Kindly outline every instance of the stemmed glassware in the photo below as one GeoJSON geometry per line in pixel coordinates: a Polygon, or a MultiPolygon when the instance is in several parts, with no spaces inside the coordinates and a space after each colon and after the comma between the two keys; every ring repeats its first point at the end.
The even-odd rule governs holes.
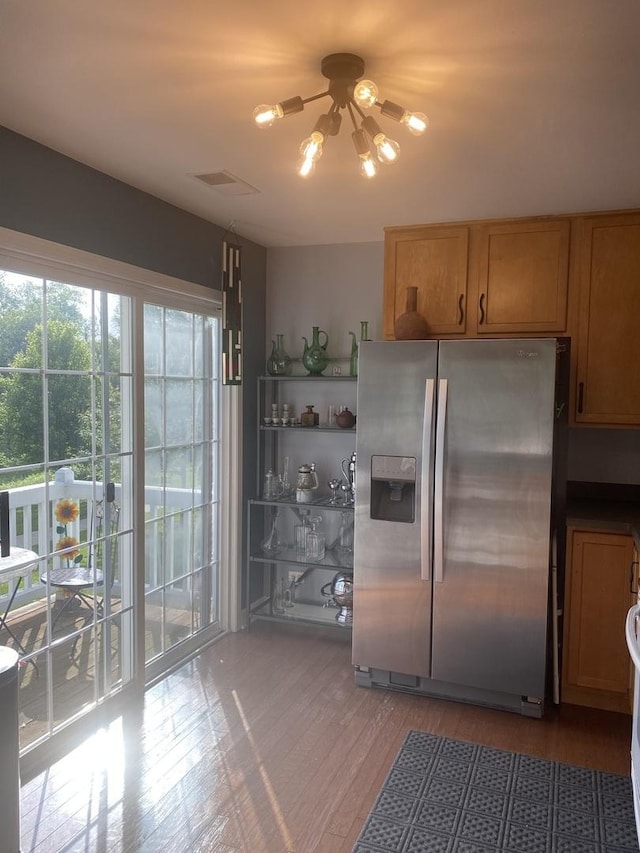
{"type": "Polygon", "coordinates": [[[329,503],[333,505],[338,504],[339,500],[339,493],[341,484],[341,480],[338,478],[333,478],[328,481],[328,485],[331,490],[332,494],[329,503]]]}

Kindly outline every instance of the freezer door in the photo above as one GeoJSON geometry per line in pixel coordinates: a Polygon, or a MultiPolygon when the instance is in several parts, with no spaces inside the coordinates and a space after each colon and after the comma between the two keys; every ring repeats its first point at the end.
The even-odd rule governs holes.
{"type": "Polygon", "coordinates": [[[432,677],[437,680],[532,697],[544,697],[549,560],[556,349],[556,339],[534,340],[453,341],[440,343],[437,449],[435,501],[440,511],[434,531],[436,559],[434,593],[432,677]]]}
{"type": "Polygon", "coordinates": [[[436,342],[363,342],[359,353],[357,414],[354,579],[353,661],[356,665],[374,667],[399,673],[428,676],[430,665],[431,581],[431,488],[434,399],[437,353],[436,342]]]}

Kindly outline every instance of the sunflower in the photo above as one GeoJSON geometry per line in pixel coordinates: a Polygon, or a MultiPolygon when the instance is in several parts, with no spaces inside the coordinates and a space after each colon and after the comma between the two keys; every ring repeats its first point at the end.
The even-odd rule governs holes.
{"type": "Polygon", "coordinates": [[[74,559],[80,552],[78,548],[79,542],[75,537],[69,536],[64,536],[58,540],[56,547],[56,551],[60,552],[64,552],[64,556],[69,560],[74,559]]]}
{"type": "Polygon", "coordinates": [[[57,521],[62,524],[65,525],[75,521],[79,515],[79,506],[73,499],[65,498],[57,502],[55,509],[55,516],[57,521]]]}

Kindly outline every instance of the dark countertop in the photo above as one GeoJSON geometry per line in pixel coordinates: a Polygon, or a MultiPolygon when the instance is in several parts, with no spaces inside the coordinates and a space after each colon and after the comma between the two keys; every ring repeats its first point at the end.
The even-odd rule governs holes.
{"type": "Polygon", "coordinates": [[[616,490],[615,484],[588,484],[570,483],[568,488],[566,512],[566,526],[587,526],[615,532],[626,533],[633,536],[637,547],[640,549],[640,501],[635,494],[635,487],[623,487],[616,490]]]}

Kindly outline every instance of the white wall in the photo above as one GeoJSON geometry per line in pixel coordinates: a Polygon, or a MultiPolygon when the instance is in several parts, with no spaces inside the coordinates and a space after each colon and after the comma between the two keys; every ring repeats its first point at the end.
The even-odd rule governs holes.
{"type": "MultiPolygon", "coordinates": [[[[338,362],[332,362],[324,375],[331,376],[332,368],[337,367],[347,376],[352,340],[348,332],[352,330],[360,341],[360,321],[368,321],[369,338],[380,339],[382,326],[383,254],[384,246],[382,242],[321,246],[272,248],[267,251],[266,361],[276,334],[284,334],[284,346],[291,358],[300,359],[304,348],[303,336],[311,340],[313,325],[326,331],[329,339],[327,354],[338,362]]],[[[280,454],[290,458],[290,474],[294,482],[298,465],[316,461],[321,492],[328,494],[328,479],[341,476],[341,460],[349,458],[355,447],[354,432],[314,433],[299,429],[280,434],[280,454]]],[[[311,403],[323,423],[326,419],[328,404],[345,405],[356,414],[356,383],[339,382],[287,383],[283,392],[297,416],[311,403]]],[[[294,373],[306,376],[306,372],[299,360],[294,366],[294,373]]],[[[326,530],[330,538],[336,531],[326,530]]],[[[334,521],[339,524],[340,518],[337,513],[334,521]]]]}
{"type": "Polygon", "coordinates": [[[272,248],[267,250],[267,285],[266,338],[269,346],[276,333],[284,334],[285,349],[293,357],[300,357],[304,346],[302,335],[311,338],[312,326],[319,325],[329,336],[328,354],[332,357],[349,356],[351,341],[348,331],[354,331],[360,338],[360,321],[369,321],[369,337],[374,340],[382,338],[382,307],[384,243],[380,242],[321,246],[272,248]]]}
{"type": "MultiPolygon", "coordinates": [[[[276,248],[267,250],[267,283],[266,338],[269,351],[272,338],[278,333],[284,334],[285,349],[293,357],[301,357],[303,347],[302,335],[310,338],[313,324],[321,326],[329,335],[328,353],[333,357],[345,356],[343,371],[347,372],[351,338],[348,334],[349,330],[359,333],[361,320],[369,320],[369,338],[376,340],[382,339],[382,307],[384,243],[380,242],[321,246],[276,248]]],[[[570,431],[568,474],[570,480],[640,484],[640,430],[612,430],[593,428],[577,428],[570,431]]],[[[325,401],[318,398],[318,412],[322,415],[325,401]]],[[[299,373],[306,372],[298,365],[299,373]]]]}

